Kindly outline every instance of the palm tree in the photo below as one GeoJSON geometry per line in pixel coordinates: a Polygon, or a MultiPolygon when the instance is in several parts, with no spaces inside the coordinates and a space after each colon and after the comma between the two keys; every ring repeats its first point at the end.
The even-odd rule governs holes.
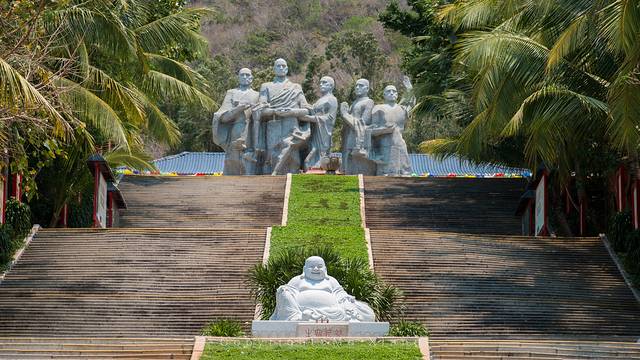
{"type": "Polygon", "coordinates": [[[457,65],[467,73],[472,84],[469,94],[473,108],[473,119],[458,138],[435,140],[424,144],[425,150],[441,154],[457,153],[480,161],[510,138],[523,138],[523,161],[534,169],[541,162],[558,169],[562,179],[579,169],[584,161],[585,148],[607,144],[629,156],[637,159],[640,136],[640,91],[637,74],[640,55],[640,3],[636,0],[525,1],[467,0],[444,7],[441,13],[459,31],[460,39],[456,47],[457,65]]]}
{"type": "MultiPolygon", "coordinates": [[[[0,117],[7,120],[0,125],[0,146],[14,150],[14,157],[27,156],[22,139],[25,131],[39,130],[41,139],[52,137],[59,140],[65,155],[59,165],[65,177],[72,179],[84,166],[84,157],[100,148],[113,165],[129,164],[138,167],[150,167],[144,152],[144,138],[171,145],[179,142],[180,134],[176,124],[160,110],[158,103],[172,101],[210,111],[216,104],[206,95],[207,85],[202,76],[183,63],[167,55],[170,49],[178,46],[193,53],[207,55],[207,42],[198,32],[200,19],[213,13],[205,9],[186,9],[158,18],[150,2],[137,0],[72,0],[62,7],[33,0],[33,11],[22,18],[31,18],[27,23],[0,21],[0,25],[13,25],[15,31],[8,31],[0,39],[0,71],[0,117]]],[[[66,194],[56,201],[56,214],[71,194],[66,194]]],[[[73,186],[62,186],[62,193],[73,186]]],[[[13,10],[9,9],[4,15],[11,16],[13,10]]]]}

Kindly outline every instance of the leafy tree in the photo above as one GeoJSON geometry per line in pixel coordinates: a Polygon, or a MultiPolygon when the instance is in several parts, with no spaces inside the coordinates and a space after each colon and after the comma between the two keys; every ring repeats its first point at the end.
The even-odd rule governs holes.
{"type": "Polygon", "coordinates": [[[138,0],[128,0],[116,2],[93,0],[89,1],[69,0],[58,2],[42,0],[16,2],[0,7],[0,26],[8,30],[0,35],[0,133],[0,144],[10,153],[13,170],[22,172],[27,178],[27,191],[33,196],[37,184],[32,180],[44,166],[52,166],[60,180],[52,190],[53,218],[71,195],[69,190],[74,188],[73,182],[85,168],[84,161],[90,152],[101,151],[116,164],[132,164],[149,167],[144,151],[145,138],[150,138],[168,145],[179,143],[180,134],[176,125],[158,106],[163,102],[174,101],[206,110],[215,108],[215,102],[205,94],[207,84],[203,77],[171,54],[176,44],[180,44],[181,57],[207,53],[207,43],[198,31],[200,18],[212,14],[209,10],[191,8],[170,11],[164,16],[157,12],[156,3],[138,0]]]}
{"type": "Polygon", "coordinates": [[[426,140],[457,135],[467,120],[466,114],[465,87],[464,77],[452,71],[454,34],[450,26],[439,20],[437,12],[440,5],[451,3],[445,0],[410,0],[407,4],[411,7],[405,10],[395,1],[390,2],[378,18],[386,28],[397,31],[412,38],[412,45],[403,53],[403,68],[414,81],[414,92],[418,99],[412,119],[408,125],[404,136],[411,151],[417,150],[420,143],[426,140]],[[459,116],[449,116],[455,112],[459,116]]]}
{"type": "Polygon", "coordinates": [[[468,0],[446,5],[439,13],[457,33],[459,40],[456,44],[453,70],[464,74],[470,87],[466,94],[473,118],[458,137],[430,141],[425,144],[425,150],[444,156],[455,153],[474,160],[502,160],[510,147],[522,164],[534,169],[543,163],[555,172],[556,186],[562,188],[568,183],[572,174],[578,181],[579,198],[585,199],[584,185],[591,176],[605,176],[615,163],[594,161],[596,157],[618,158],[622,155],[627,156],[637,169],[638,147],[640,140],[640,83],[638,77],[640,22],[640,5],[635,1],[553,1],[531,2],[522,0],[503,3],[487,0],[468,0]]]}

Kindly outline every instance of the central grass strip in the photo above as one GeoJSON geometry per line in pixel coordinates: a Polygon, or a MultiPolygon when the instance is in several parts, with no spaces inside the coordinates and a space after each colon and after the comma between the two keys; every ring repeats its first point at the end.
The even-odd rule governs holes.
{"type": "Polygon", "coordinates": [[[313,175],[293,175],[292,180],[288,212],[288,224],[284,227],[274,227],[272,233],[270,254],[275,255],[286,248],[314,245],[331,245],[342,255],[348,257],[360,257],[364,259],[368,259],[366,243],[361,225],[358,180],[357,176],[313,175]]]}
{"type": "Polygon", "coordinates": [[[355,342],[326,343],[314,344],[278,344],[255,342],[247,343],[207,343],[201,359],[206,360],[223,359],[246,360],[273,360],[277,359],[314,360],[320,359],[329,360],[381,360],[386,359],[401,360],[420,360],[422,356],[416,343],[406,342],[393,343],[355,342]]]}

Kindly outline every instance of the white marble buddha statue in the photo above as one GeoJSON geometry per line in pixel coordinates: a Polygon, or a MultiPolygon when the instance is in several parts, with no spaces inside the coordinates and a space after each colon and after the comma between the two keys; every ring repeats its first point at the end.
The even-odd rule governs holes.
{"type": "Polygon", "coordinates": [[[277,291],[275,312],[271,315],[270,320],[305,321],[360,321],[371,322],[375,321],[375,315],[372,309],[365,303],[357,300],[343,289],[336,279],[327,274],[325,263],[321,257],[313,256],[306,259],[302,275],[297,276],[290,280],[288,284],[279,287],[277,291]]]}

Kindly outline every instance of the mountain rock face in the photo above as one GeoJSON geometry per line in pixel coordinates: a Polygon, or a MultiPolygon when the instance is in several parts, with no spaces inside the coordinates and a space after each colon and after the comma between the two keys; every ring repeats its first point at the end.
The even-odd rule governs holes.
{"type": "Polygon", "coordinates": [[[399,49],[409,43],[408,38],[393,32],[386,31],[378,20],[378,14],[385,9],[387,1],[377,0],[285,0],[281,1],[259,0],[252,1],[240,0],[198,0],[192,5],[217,9],[218,17],[203,24],[202,31],[209,41],[212,56],[227,64],[235,71],[244,66],[258,72],[256,84],[269,78],[270,67],[278,56],[288,60],[292,81],[300,82],[311,77],[314,87],[320,75],[329,74],[337,80],[337,88],[348,87],[359,77],[369,75],[381,82],[399,82],[401,78],[399,49]],[[371,54],[379,56],[383,61],[376,63],[371,54]],[[368,59],[358,59],[363,55],[367,55],[368,59]],[[372,65],[376,69],[366,69],[372,65]]]}

